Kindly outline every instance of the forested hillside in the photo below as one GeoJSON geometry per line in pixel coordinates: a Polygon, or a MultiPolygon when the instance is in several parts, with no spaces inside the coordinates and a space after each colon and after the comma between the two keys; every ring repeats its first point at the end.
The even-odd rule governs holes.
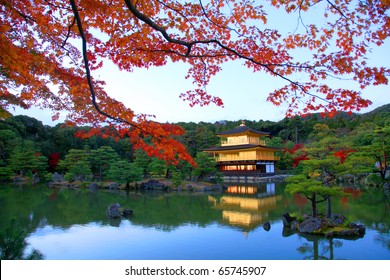
{"type": "MultiPolygon", "coordinates": [[[[123,138],[116,139],[104,136],[95,136],[85,139],[78,137],[78,131],[88,131],[90,127],[78,127],[61,124],[54,126],[46,126],[36,119],[26,116],[15,116],[0,121],[0,175],[2,180],[8,179],[17,174],[29,175],[38,174],[42,177],[47,173],[60,172],[65,172],[80,178],[93,176],[101,180],[109,178],[120,177],[125,181],[133,180],[152,174],[162,176],[171,170],[171,174],[181,177],[187,176],[195,170],[191,165],[185,162],[181,162],[177,165],[168,165],[163,161],[150,157],[143,151],[134,149],[129,139],[123,138]],[[132,173],[132,178],[128,178],[128,173],[132,173]]],[[[386,169],[388,162],[390,135],[390,103],[365,114],[352,114],[340,113],[332,118],[325,118],[319,114],[315,114],[305,117],[286,118],[278,122],[245,120],[247,126],[263,131],[269,132],[271,136],[267,141],[267,145],[284,148],[280,153],[281,159],[277,164],[278,170],[290,170],[298,167],[300,161],[306,157],[304,148],[327,139],[328,143],[332,142],[334,153],[340,155],[345,151],[351,151],[343,156],[347,157],[354,155],[358,161],[365,163],[358,170],[362,172],[377,172],[375,165],[379,163],[386,169]]],[[[234,121],[221,121],[213,123],[187,123],[181,122],[176,124],[186,129],[184,133],[177,139],[186,146],[189,152],[201,166],[207,170],[204,157],[198,155],[201,150],[220,143],[216,133],[239,126],[242,120],[234,121]]],[[[204,172],[198,170],[198,175],[204,172]]]]}
{"type": "MultiPolygon", "coordinates": [[[[278,122],[263,120],[255,121],[245,120],[246,125],[255,129],[271,133],[271,143],[278,145],[304,144],[310,142],[313,131],[316,124],[323,124],[338,133],[336,134],[343,137],[350,136],[362,130],[367,132],[376,127],[382,127],[390,125],[390,104],[378,108],[368,113],[362,114],[354,114],[340,113],[332,118],[324,117],[319,114],[315,114],[304,117],[297,116],[293,118],[286,118],[278,122]]],[[[221,121],[214,123],[176,123],[186,129],[186,131],[181,140],[190,150],[193,156],[199,150],[218,143],[218,138],[214,134],[240,125],[242,120],[234,121],[221,121]]]]}

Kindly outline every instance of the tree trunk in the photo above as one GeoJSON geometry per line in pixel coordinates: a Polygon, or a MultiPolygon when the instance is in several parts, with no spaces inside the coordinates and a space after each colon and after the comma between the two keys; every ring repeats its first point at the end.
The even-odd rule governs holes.
{"type": "Polygon", "coordinates": [[[311,200],[312,206],[312,216],[315,217],[317,216],[317,207],[316,198],[316,194],[314,193],[313,192],[311,200]]]}
{"type": "Polygon", "coordinates": [[[202,178],[203,178],[204,174],[202,171],[197,178],[196,182],[198,183],[202,178]]]}
{"type": "Polygon", "coordinates": [[[334,260],[334,252],[333,245],[334,247],[333,243],[333,239],[329,239],[329,260],[334,260]]]}
{"type": "MultiPolygon", "coordinates": [[[[385,180],[386,170],[387,172],[386,168],[387,170],[386,162],[382,162],[382,160],[380,156],[375,156],[379,164],[379,172],[380,176],[383,181],[385,180]]],[[[385,152],[384,155],[385,156],[386,156],[385,152]]],[[[385,159],[386,161],[386,158],[385,159]]]]}
{"type": "Polygon", "coordinates": [[[315,238],[313,242],[313,260],[319,260],[319,243],[318,239],[315,238]]]}
{"type": "Polygon", "coordinates": [[[331,201],[331,197],[330,195],[327,199],[327,218],[331,218],[332,216],[332,212],[331,201]]]}
{"type": "Polygon", "coordinates": [[[166,179],[168,179],[172,178],[172,174],[169,169],[166,169],[165,176],[166,179]]]}

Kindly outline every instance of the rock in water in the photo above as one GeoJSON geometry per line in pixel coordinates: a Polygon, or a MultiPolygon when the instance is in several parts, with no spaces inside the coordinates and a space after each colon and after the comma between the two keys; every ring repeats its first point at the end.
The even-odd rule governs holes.
{"type": "Polygon", "coordinates": [[[306,220],[299,224],[298,229],[300,233],[315,233],[321,230],[322,229],[327,228],[329,225],[326,220],[327,219],[315,218],[310,218],[306,220]]]}
{"type": "Polygon", "coordinates": [[[267,231],[269,231],[271,227],[270,223],[268,222],[270,221],[266,221],[263,225],[263,229],[267,231]]]}
{"type": "Polygon", "coordinates": [[[287,213],[284,213],[282,216],[283,225],[286,227],[290,227],[292,223],[292,222],[296,220],[296,218],[289,215],[291,214],[287,213]]]}
{"type": "Polygon", "coordinates": [[[99,189],[99,185],[96,183],[90,183],[92,184],[88,185],[88,189],[91,190],[98,190],[99,189]]]}
{"type": "Polygon", "coordinates": [[[123,217],[128,217],[132,216],[133,212],[133,210],[129,209],[124,209],[122,212],[123,217]]]}
{"type": "Polygon", "coordinates": [[[106,213],[108,217],[113,218],[119,218],[121,217],[120,208],[120,204],[118,203],[113,203],[115,204],[110,204],[107,209],[106,213]]]}
{"type": "Polygon", "coordinates": [[[54,172],[52,176],[52,182],[61,182],[65,181],[62,175],[61,175],[56,172],[54,172]]]}
{"type": "Polygon", "coordinates": [[[149,180],[148,182],[144,183],[141,184],[140,187],[141,190],[151,190],[166,191],[168,190],[168,186],[167,186],[163,183],[162,183],[157,180],[149,180]]]}

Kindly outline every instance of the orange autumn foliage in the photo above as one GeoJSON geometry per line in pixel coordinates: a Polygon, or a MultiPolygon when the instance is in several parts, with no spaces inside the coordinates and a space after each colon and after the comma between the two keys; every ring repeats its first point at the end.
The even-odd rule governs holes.
{"type": "MultiPolygon", "coordinates": [[[[330,115],[339,110],[348,111],[359,110],[370,105],[370,101],[362,98],[361,92],[342,88],[333,88],[329,79],[340,78],[354,80],[362,90],[371,85],[388,84],[389,69],[379,66],[370,66],[366,57],[372,46],[381,46],[390,33],[389,1],[313,0],[272,0],[267,2],[240,0],[79,0],[0,0],[0,118],[6,117],[13,106],[50,108],[53,112],[53,119],[59,118],[59,111],[69,111],[68,122],[78,124],[92,124],[95,128],[104,123],[114,126],[118,132],[115,137],[128,137],[151,155],[174,161],[181,159],[192,161],[183,146],[173,139],[182,132],[181,128],[150,121],[150,116],[138,115],[119,101],[112,98],[104,89],[104,82],[93,77],[94,70],[104,67],[104,62],[109,59],[122,70],[130,72],[136,68],[144,68],[164,66],[170,61],[188,63],[190,67],[186,77],[193,79],[195,88],[181,94],[181,98],[188,101],[191,106],[214,104],[223,107],[223,101],[206,90],[211,78],[219,72],[223,63],[230,60],[240,60],[255,72],[263,72],[283,80],[285,85],[269,94],[268,100],[276,105],[289,103],[286,116],[321,111],[330,115]],[[269,9],[278,9],[278,18],[283,13],[296,15],[303,28],[285,32],[267,25],[272,14],[269,9]],[[297,61],[293,51],[304,49],[312,57],[306,61],[297,61]],[[312,12],[319,12],[322,18],[316,17],[317,22],[310,22],[312,12]],[[145,138],[154,139],[146,144],[145,138]]],[[[101,133],[92,129],[90,133],[101,133]]]]}

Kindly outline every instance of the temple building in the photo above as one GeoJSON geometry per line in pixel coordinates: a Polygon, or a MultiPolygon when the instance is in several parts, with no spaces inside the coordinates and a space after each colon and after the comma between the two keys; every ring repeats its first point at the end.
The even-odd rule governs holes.
{"type": "Polygon", "coordinates": [[[213,154],[216,160],[219,170],[228,175],[252,176],[269,175],[275,173],[275,161],[279,160],[279,157],[275,156],[275,152],[280,149],[266,146],[265,138],[269,136],[269,133],[260,131],[247,127],[244,122],[239,127],[216,134],[221,138],[221,145],[208,148],[203,151],[213,154]]]}

